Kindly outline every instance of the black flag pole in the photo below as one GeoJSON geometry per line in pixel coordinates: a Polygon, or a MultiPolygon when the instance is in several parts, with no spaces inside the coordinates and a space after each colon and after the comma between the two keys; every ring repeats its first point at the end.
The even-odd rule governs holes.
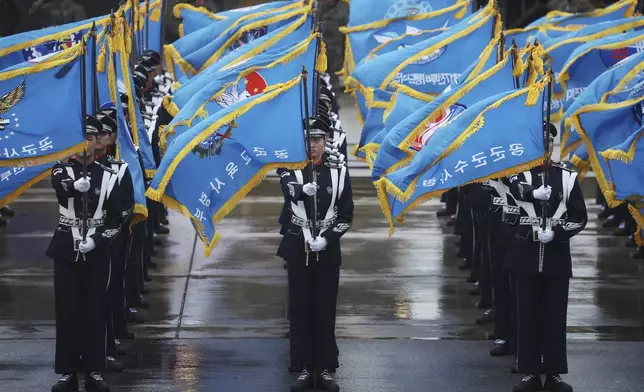
{"type": "MultiPolygon", "coordinates": [[[[518,48],[514,39],[513,38],[511,46],[512,50],[511,52],[513,64],[513,68],[515,67],[518,61],[519,53],[518,48]]],[[[519,76],[514,76],[514,81],[515,89],[520,89],[521,85],[520,84],[520,80],[519,76]]]]}
{"type": "MultiPolygon", "coordinates": [[[[167,11],[167,4],[169,0],[160,0],[162,1],[161,5],[160,26],[161,31],[160,34],[160,49],[161,53],[159,53],[160,56],[163,62],[165,58],[163,54],[165,41],[165,31],[166,33],[165,19],[167,11]]],[[[166,66],[168,66],[167,63],[166,66]]]]}
{"type": "Polygon", "coordinates": [[[136,29],[137,23],[137,16],[136,9],[135,0],[129,0],[131,5],[131,46],[130,61],[132,69],[136,66],[137,49],[137,33],[136,29]]]}
{"type": "MultiPolygon", "coordinates": [[[[307,152],[309,163],[308,168],[310,176],[312,182],[317,183],[316,173],[313,169],[312,153],[310,140],[311,140],[308,94],[308,80],[309,74],[304,65],[303,67],[302,74],[302,78],[304,97],[305,121],[306,132],[307,152]]],[[[312,223],[310,224],[311,234],[313,239],[317,238],[317,198],[313,197],[312,209],[309,221],[312,223]]],[[[308,255],[307,257],[307,266],[308,264],[308,255]]],[[[320,255],[316,253],[316,257],[320,255]]]]}
{"type": "MultiPolygon", "coordinates": [[[[546,121],[543,127],[543,136],[545,151],[545,157],[543,165],[543,186],[548,187],[548,180],[551,163],[550,136],[551,116],[552,93],[554,77],[551,66],[546,73],[548,79],[546,99],[546,121]]],[[[542,201],[542,220],[541,225],[543,230],[545,230],[547,225],[547,201],[542,201]]]]}
{"type": "Polygon", "coordinates": [[[150,8],[150,4],[149,0],[145,0],[145,5],[146,11],[145,9],[146,14],[145,19],[145,48],[143,49],[148,50],[149,48],[149,34],[150,8]]]}
{"type": "MultiPolygon", "coordinates": [[[[87,51],[87,45],[84,37],[82,41],[83,53],[81,60],[81,108],[83,128],[83,132],[86,132],[87,126],[87,77],[86,73],[87,51]]],[[[86,243],[87,229],[88,205],[88,195],[85,191],[82,196],[82,218],[81,227],[82,241],[86,243]]],[[[87,179],[88,173],[88,164],[87,166],[88,152],[86,147],[83,153],[83,160],[82,164],[83,168],[83,177],[87,179]]]]}
{"type": "Polygon", "coordinates": [[[92,79],[92,96],[93,104],[92,109],[95,115],[100,110],[99,93],[98,86],[97,63],[98,48],[97,47],[97,34],[95,22],[94,23],[91,30],[92,52],[92,61],[91,65],[92,79]]]}

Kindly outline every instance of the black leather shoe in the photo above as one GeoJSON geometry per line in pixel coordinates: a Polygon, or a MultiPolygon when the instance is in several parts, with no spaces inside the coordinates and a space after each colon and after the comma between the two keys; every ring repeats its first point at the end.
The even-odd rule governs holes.
{"type": "Polygon", "coordinates": [[[156,233],[160,235],[166,235],[170,233],[170,230],[166,227],[161,226],[155,230],[156,233]]]}
{"type": "Polygon", "coordinates": [[[478,325],[495,322],[494,321],[494,311],[495,310],[492,309],[485,311],[483,315],[475,320],[475,323],[478,325]]]}
{"type": "Polygon", "coordinates": [[[312,377],[308,370],[305,367],[300,374],[297,380],[292,384],[290,388],[291,392],[299,392],[308,390],[312,385],[312,377]]]}
{"type": "Polygon", "coordinates": [[[155,237],[152,240],[153,245],[155,246],[159,246],[163,245],[163,240],[162,242],[159,238],[155,237]]]}
{"type": "Polygon", "coordinates": [[[456,222],[456,217],[454,217],[450,218],[446,223],[448,227],[449,226],[451,227],[455,226],[456,222]]]}
{"type": "Polygon", "coordinates": [[[127,310],[126,315],[126,320],[129,322],[135,323],[139,324],[144,322],[144,320],[142,317],[135,308],[131,308],[127,310]]]}
{"type": "Polygon", "coordinates": [[[637,247],[634,236],[630,236],[628,240],[627,241],[624,246],[628,248],[633,248],[637,247]]]}
{"type": "Polygon", "coordinates": [[[131,332],[125,331],[123,332],[119,332],[115,333],[116,337],[119,339],[130,340],[135,338],[135,334],[131,332]]]}
{"type": "Polygon", "coordinates": [[[536,392],[541,391],[543,387],[541,382],[540,375],[526,375],[519,384],[518,384],[513,388],[513,392],[536,392]]]}
{"type": "Polygon", "coordinates": [[[628,236],[631,234],[629,230],[627,228],[623,227],[618,227],[613,233],[614,236],[628,236]]]}
{"type": "Polygon", "coordinates": [[[163,218],[165,219],[162,219],[160,223],[163,225],[167,226],[168,224],[169,226],[169,220],[167,218],[163,218]]]}
{"type": "Polygon", "coordinates": [[[319,375],[319,377],[321,384],[325,387],[327,391],[334,392],[339,392],[340,390],[339,386],[332,377],[330,373],[327,369],[324,369],[319,375]]]}
{"type": "Polygon", "coordinates": [[[505,341],[506,340],[499,340],[495,341],[494,345],[490,350],[490,355],[495,357],[506,356],[511,354],[510,343],[505,341]]]}
{"type": "Polygon", "coordinates": [[[573,392],[572,386],[563,381],[561,377],[557,374],[547,375],[546,381],[543,388],[545,391],[552,392],[573,392]]]}
{"type": "Polygon", "coordinates": [[[85,391],[104,392],[110,392],[110,385],[105,382],[100,373],[96,372],[92,372],[87,377],[85,383],[85,391]]]}
{"type": "Polygon", "coordinates": [[[12,217],[16,214],[15,213],[10,207],[6,206],[1,208],[0,209],[0,215],[2,215],[4,217],[12,217]]]}
{"type": "Polygon", "coordinates": [[[621,224],[622,220],[617,218],[613,216],[604,222],[602,225],[603,228],[616,228],[621,224]]]}
{"type": "Polygon", "coordinates": [[[436,215],[438,216],[436,217],[447,217],[451,216],[451,215],[447,209],[442,209],[438,211],[436,215]]]}
{"type": "Polygon", "coordinates": [[[67,392],[78,391],[79,387],[78,378],[76,374],[64,374],[52,388],[52,392],[67,392]]]}
{"type": "Polygon", "coordinates": [[[124,365],[115,359],[114,357],[108,356],[106,359],[106,371],[109,372],[115,372],[119,373],[124,371],[124,365]]]}

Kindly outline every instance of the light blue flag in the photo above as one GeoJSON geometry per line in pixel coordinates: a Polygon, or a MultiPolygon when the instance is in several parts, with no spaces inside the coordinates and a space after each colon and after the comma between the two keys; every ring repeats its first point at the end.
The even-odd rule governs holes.
{"type": "Polygon", "coordinates": [[[543,121],[542,103],[543,95],[532,86],[521,90],[505,92],[483,100],[469,108],[453,121],[438,131],[423,150],[417,154],[409,166],[389,174],[375,182],[379,198],[385,214],[388,218],[391,226],[407,210],[416,207],[429,198],[437,196],[450,189],[472,182],[482,182],[487,179],[505,176],[523,171],[542,163],[544,158],[543,121]],[[501,128],[512,132],[498,132],[501,128]]]}
{"type": "MultiPolygon", "coordinates": [[[[272,58],[276,62],[269,66],[248,68],[246,63],[218,79],[214,80],[205,88],[199,91],[180,111],[168,125],[161,136],[161,143],[167,145],[192,127],[196,126],[202,119],[212,115],[223,109],[262,93],[268,87],[287,82],[302,74],[303,66],[312,74],[315,68],[318,48],[318,41],[313,39],[303,43],[294,48],[289,52],[282,52],[281,58],[272,58]]],[[[311,77],[307,79],[309,98],[309,102],[313,103],[314,84],[315,78],[311,77]]],[[[309,116],[313,115],[314,106],[312,103],[309,107],[309,116]]]]}
{"type": "Polygon", "coordinates": [[[252,18],[217,35],[210,31],[219,24],[196,31],[190,36],[186,36],[178,40],[173,50],[169,48],[174,63],[178,65],[184,74],[195,75],[221,58],[228,52],[277,30],[291,23],[302,19],[309,8],[304,6],[293,10],[286,11],[274,10],[266,14],[252,18]],[[278,19],[270,21],[273,17],[278,19]]]}
{"type": "Polygon", "coordinates": [[[482,73],[475,77],[472,72],[478,62],[473,63],[461,77],[459,82],[453,84],[434,100],[428,103],[402,120],[387,134],[382,143],[373,168],[372,177],[374,181],[394,169],[405,165],[410,162],[415,153],[421,150],[432,141],[434,137],[442,132],[442,128],[477,103],[492,96],[515,89],[514,66],[514,61],[511,56],[511,51],[506,51],[501,62],[493,65],[487,64],[482,73]]]}
{"type": "Polygon", "coordinates": [[[588,159],[596,176],[597,182],[603,190],[610,189],[610,171],[605,160],[599,156],[599,152],[604,151],[627,140],[632,134],[641,128],[642,106],[641,104],[644,100],[644,80],[640,79],[639,83],[617,94],[623,99],[602,105],[595,105],[585,106],[575,113],[572,118],[576,132],[580,135],[589,155],[588,159]]]}
{"type": "Polygon", "coordinates": [[[537,41],[542,43],[550,39],[555,39],[571,33],[575,30],[556,28],[557,27],[549,28],[543,27],[540,29],[531,29],[527,28],[523,29],[513,29],[504,32],[506,40],[506,42],[510,43],[514,41],[516,45],[522,48],[537,41]]]}
{"type": "Polygon", "coordinates": [[[482,10],[484,14],[477,13],[479,19],[474,19],[474,15],[461,22],[442,34],[403,49],[388,53],[362,65],[353,72],[351,81],[357,84],[363,90],[371,88],[389,89],[392,81],[422,94],[437,94],[457,79],[460,74],[479,56],[490,43],[498,28],[498,13],[482,10]]]}
{"type": "MultiPolygon", "coordinates": [[[[644,25],[644,17],[636,17],[611,21],[590,25],[577,31],[565,34],[553,39],[541,40],[544,49],[550,61],[551,66],[556,78],[558,78],[560,72],[574,50],[586,43],[615,33],[612,29],[619,29],[620,33],[632,30],[640,30],[644,25]]],[[[563,90],[560,84],[556,82],[554,90],[555,95],[559,96],[563,94],[563,90]]]]}
{"type": "Polygon", "coordinates": [[[81,104],[81,47],[77,46],[70,49],[66,59],[49,61],[12,71],[0,72],[0,166],[15,167],[21,162],[27,165],[36,165],[56,161],[84,149],[85,141],[81,104]],[[36,115],[46,109],[47,115],[36,115]]]}
{"type": "Polygon", "coordinates": [[[81,42],[83,36],[89,32],[94,21],[98,28],[110,18],[106,16],[98,17],[77,22],[22,33],[6,37],[0,38],[0,70],[25,62],[39,62],[52,55],[61,51],[69,48],[81,42]]]}
{"type": "Polygon", "coordinates": [[[177,3],[174,8],[173,13],[176,18],[182,20],[178,31],[181,38],[189,35],[200,29],[208,27],[223,22],[222,25],[221,31],[225,30],[228,26],[234,22],[235,18],[226,18],[218,14],[211,13],[205,7],[196,7],[190,4],[184,3],[177,3]]]}
{"type": "MultiPolygon", "coordinates": [[[[169,105],[165,105],[169,112],[176,115],[177,111],[182,109],[192,100],[199,96],[203,104],[209,96],[208,93],[218,86],[234,81],[238,77],[241,72],[254,67],[265,67],[283,58],[287,54],[292,54],[303,48],[303,45],[309,45],[314,36],[310,35],[300,42],[285,46],[279,45],[279,47],[271,48],[264,52],[245,61],[219,67],[211,66],[205,71],[192,78],[186,80],[186,83],[179,86],[174,92],[170,99],[172,104],[173,109],[169,109],[169,105]]],[[[306,69],[310,69],[309,65],[306,69]]]]}
{"type": "MultiPolygon", "coordinates": [[[[462,21],[464,17],[470,14],[471,9],[469,2],[462,2],[458,5],[452,3],[449,7],[431,13],[427,13],[425,18],[417,20],[395,19],[388,20],[386,26],[371,28],[367,26],[360,26],[344,28],[340,30],[348,36],[349,51],[352,55],[349,59],[349,71],[353,70],[355,64],[359,64],[369,53],[381,44],[389,40],[408,34],[424,30],[430,30],[450,27],[462,21]]],[[[423,14],[418,14],[414,17],[419,18],[423,14]]],[[[430,7],[429,3],[425,2],[430,7]]]]}
{"type": "Polygon", "coordinates": [[[618,94],[614,94],[606,95],[610,92],[626,91],[639,82],[639,76],[627,77],[634,69],[644,70],[644,52],[640,52],[624,59],[610,67],[610,68],[596,77],[579,95],[569,106],[562,118],[564,126],[562,130],[561,143],[561,150],[562,156],[567,155],[575,146],[579,144],[580,138],[578,134],[571,129],[575,126],[572,117],[581,109],[585,106],[595,105],[600,104],[605,97],[609,99],[609,103],[620,99],[618,94]],[[611,96],[616,95],[616,99],[611,96]]]}
{"type": "Polygon", "coordinates": [[[383,129],[384,125],[383,115],[386,107],[385,105],[391,100],[394,93],[382,90],[376,90],[374,93],[375,105],[368,109],[367,112],[361,133],[359,142],[355,147],[353,153],[356,157],[364,160],[367,159],[365,152],[361,149],[379,132],[383,129]]]}
{"type": "Polygon", "coordinates": [[[457,4],[460,0],[380,0],[376,2],[372,0],[351,0],[349,3],[349,22],[348,27],[352,27],[388,19],[399,18],[434,12],[447,7],[457,4]]]}
{"type": "Polygon", "coordinates": [[[407,29],[411,32],[398,37],[395,32],[388,36],[378,36],[377,39],[380,43],[365,56],[357,65],[357,67],[381,55],[407,47],[418,43],[438,35],[449,30],[449,26],[444,28],[440,28],[428,30],[407,29]]]}
{"type": "Polygon", "coordinates": [[[626,139],[621,143],[601,152],[600,155],[605,158],[610,169],[609,173],[613,187],[604,191],[607,201],[615,202],[622,201],[630,201],[640,203],[644,203],[644,128],[640,128],[634,132],[626,139]]]}
{"type": "Polygon", "coordinates": [[[237,48],[225,55],[215,63],[207,67],[201,72],[195,76],[186,75],[182,78],[177,79],[183,88],[190,83],[195,83],[203,87],[209,80],[211,74],[231,66],[235,63],[250,61],[259,54],[266,51],[282,47],[286,47],[297,44],[309,37],[313,28],[313,18],[309,14],[304,22],[297,20],[291,23],[237,48]]]}
{"type": "Polygon", "coordinates": [[[644,31],[633,31],[626,33],[613,35],[587,43],[575,49],[566,62],[559,76],[559,82],[565,91],[563,99],[563,110],[567,111],[577,97],[601,74],[620,61],[642,50],[640,40],[644,40],[644,31]]]}
{"type": "Polygon", "coordinates": [[[388,132],[408,115],[426,104],[428,102],[416,99],[402,92],[399,92],[393,96],[389,104],[392,109],[387,108],[383,114],[383,128],[370,140],[362,147],[370,167],[373,168],[376,157],[382,143],[388,132]]]}
{"type": "Polygon", "coordinates": [[[8,205],[33,185],[50,176],[51,172],[52,163],[30,166],[23,163],[14,167],[4,167],[0,168],[0,207],[8,205]]]}
{"type": "Polygon", "coordinates": [[[118,54],[113,52],[118,48],[110,48],[106,40],[106,54],[105,58],[104,71],[97,73],[99,99],[101,108],[112,107],[116,109],[117,115],[117,152],[118,158],[124,160],[128,165],[133,184],[135,205],[134,209],[134,213],[147,217],[147,208],[145,196],[145,180],[144,169],[140,166],[138,154],[121,105],[119,99],[119,85],[123,86],[123,81],[116,76],[116,72],[119,65],[119,61],[118,54]],[[110,73],[112,74],[114,85],[110,86],[110,73]],[[110,69],[110,64],[113,64],[113,69],[110,69]],[[115,96],[112,96],[110,91],[114,92],[115,96]],[[111,63],[109,59],[114,59],[111,63]]]}
{"type": "Polygon", "coordinates": [[[303,123],[302,101],[299,77],[279,88],[253,97],[218,112],[191,129],[175,140],[169,147],[147,194],[150,198],[164,202],[170,207],[178,208],[192,220],[204,242],[207,255],[213,248],[214,224],[233,210],[240,200],[261,181],[268,172],[277,168],[301,168],[306,165],[307,153],[303,123]],[[177,203],[168,202],[164,197],[165,187],[169,180],[177,203]],[[235,126],[228,126],[234,120],[235,126]]]}

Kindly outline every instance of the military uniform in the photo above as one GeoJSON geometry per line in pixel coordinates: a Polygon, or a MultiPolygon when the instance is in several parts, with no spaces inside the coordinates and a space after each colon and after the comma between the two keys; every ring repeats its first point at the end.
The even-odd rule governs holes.
{"type": "Polygon", "coordinates": [[[507,259],[509,268],[516,273],[518,301],[518,344],[517,363],[519,372],[529,374],[515,390],[526,391],[539,390],[530,388],[540,386],[540,380],[534,380],[542,371],[550,375],[545,383],[560,387],[552,391],[572,391],[558,376],[568,372],[566,348],[566,326],[569,280],[572,275],[572,264],[570,246],[570,239],[584,228],[587,222],[587,212],[582,192],[575,173],[557,163],[551,163],[548,184],[552,188],[549,196],[543,186],[542,166],[510,178],[510,190],[520,208],[521,214],[507,259]],[[553,230],[540,234],[542,202],[537,198],[547,198],[547,226],[553,230]]]}
{"type": "MultiPolygon", "coordinates": [[[[321,375],[323,383],[338,366],[337,348],[335,340],[335,317],[340,269],[342,262],[340,239],[349,229],[353,220],[353,206],[351,184],[346,167],[342,164],[338,165],[324,158],[324,163],[313,168],[315,178],[306,170],[279,170],[281,188],[288,206],[288,213],[281,218],[283,237],[276,254],[288,263],[288,273],[290,320],[290,362],[292,367],[305,367],[301,378],[311,370],[322,371],[321,375]],[[313,197],[317,199],[317,216],[315,217],[319,238],[314,238],[311,228],[311,213],[313,205],[313,197]],[[319,186],[314,196],[308,196],[305,191],[314,182],[319,186]],[[314,240],[326,243],[320,251],[314,252],[314,240]]],[[[298,386],[291,389],[294,391],[302,390],[311,379],[307,379],[298,386]]]]}
{"type": "MultiPolygon", "coordinates": [[[[104,371],[106,360],[106,306],[110,269],[109,247],[111,242],[119,233],[121,225],[121,197],[116,186],[117,174],[112,169],[97,162],[93,162],[87,165],[88,184],[85,193],[76,188],[82,186],[83,164],[72,158],[69,162],[59,162],[52,169],[52,185],[56,193],[60,209],[59,223],[45,255],[54,260],[54,279],[56,322],[56,347],[55,372],[64,375],[52,390],[57,391],[78,383],[77,372],[84,372],[88,374],[85,385],[93,385],[99,391],[109,390],[98,372],[104,371]],[[82,235],[83,192],[88,199],[87,242],[79,245],[82,235]]],[[[101,126],[97,119],[88,122],[88,130],[96,131],[101,126]]]]}

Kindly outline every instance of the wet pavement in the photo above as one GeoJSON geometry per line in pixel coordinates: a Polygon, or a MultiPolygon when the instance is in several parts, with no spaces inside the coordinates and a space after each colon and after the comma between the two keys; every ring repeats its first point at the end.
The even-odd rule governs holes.
{"type": "MultiPolygon", "coordinates": [[[[268,178],[218,227],[224,237],[209,259],[204,257],[202,244],[196,241],[190,224],[183,217],[170,213],[170,235],[160,237],[164,243],[155,259],[160,268],[151,271],[149,309],[141,309],[147,323],[132,327],[138,338],[128,343],[133,351],[125,358],[126,373],[105,375],[117,391],[285,391],[295,376],[288,373],[288,341],[283,337],[286,330],[286,276],[282,261],[274,256],[279,240],[277,221],[282,201],[276,177],[268,178]]],[[[337,333],[341,355],[337,377],[344,392],[455,391],[489,392],[508,391],[520,377],[510,373],[512,358],[493,359],[487,354],[492,342],[484,339],[491,326],[476,326],[473,321],[481,315],[464,272],[458,269],[454,231],[434,215],[442,205],[436,201],[410,213],[391,239],[368,179],[354,179],[355,223],[343,241],[344,262],[338,304],[337,333]]],[[[615,237],[595,220],[600,208],[588,199],[590,222],[584,231],[573,239],[574,278],[571,283],[568,326],[570,374],[567,378],[579,392],[644,391],[644,263],[631,259],[623,237],[615,237]]],[[[46,182],[30,190],[11,206],[17,213],[6,228],[0,230],[0,391],[48,391],[56,377],[53,373],[54,329],[52,262],[43,255],[59,215],[53,194],[46,182]]],[[[357,131],[351,131],[349,141],[355,143],[357,131]]]]}

